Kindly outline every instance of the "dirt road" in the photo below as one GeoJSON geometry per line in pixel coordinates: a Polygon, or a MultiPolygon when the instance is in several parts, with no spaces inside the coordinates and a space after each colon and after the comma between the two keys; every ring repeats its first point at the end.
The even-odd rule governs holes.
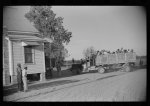
{"type": "MultiPolygon", "coordinates": [[[[146,99],[146,71],[148,70],[144,69],[140,69],[133,72],[130,72],[122,74],[115,75],[110,77],[106,78],[103,79],[101,74],[98,73],[85,75],[80,75],[80,77],[84,77],[89,79],[87,80],[92,80],[92,81],[87,83],[81,84],[74,86],[66,88],[56,91],[27,98],[21,99],[18,101],[142,101],[146,99]]],[[[107,73],[104,75],[108,74],[111,75],[111,73],[107,73]]]]}

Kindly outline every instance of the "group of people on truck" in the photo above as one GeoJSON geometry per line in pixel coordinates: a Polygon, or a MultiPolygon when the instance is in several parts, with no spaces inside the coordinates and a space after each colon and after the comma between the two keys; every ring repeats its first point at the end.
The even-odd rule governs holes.
{"type": "Polygon", "coordinates": [[[132,52],[133,54],[134,50],[132,49],[126,49],[120,48],[122,49],[118,49],[115,51],[111,52],[107,50],[105,50],[97,51],[97,55],[112,54],[121,53],[127,53],[132,52]]]}

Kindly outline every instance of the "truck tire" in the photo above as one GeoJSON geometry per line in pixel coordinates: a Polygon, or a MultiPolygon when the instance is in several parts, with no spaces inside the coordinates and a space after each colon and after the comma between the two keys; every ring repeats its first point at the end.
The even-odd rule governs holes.
{"type": "Polygon", "coordinates": [[[124,71],[126,72],[130,72],[131,70],[129,65],[128,65],[124,67],[124,71]]]}
{"type": "Polygon", "coordinates": [[[105,70],[103,67],[99,67],[98,70],[98,72],[102,74],[103,72],[104,74],[105,70]]]}

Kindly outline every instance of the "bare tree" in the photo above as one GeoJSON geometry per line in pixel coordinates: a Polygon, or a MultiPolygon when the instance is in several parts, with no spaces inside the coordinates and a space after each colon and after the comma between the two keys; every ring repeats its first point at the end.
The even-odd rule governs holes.
{"type": "Polygon", "coordinates": [[[92,47],[88,47],[87,49],[83,50],[83,54],[85,59],[89,59],[91,62],[91,59],[94,65],[94,62],[96,53],[96,49],[95,51],[94,47],[90,46],[92,47]]]}
{"type": "Polygon", "coordinates": [[[87,58],[92,56],[92,55],[96,53],[95,49],[93,48],[95,47],[90,46],[92,47],[89,47],[84,50],[83,51],[84,58],[87,59],[87,58]]]}

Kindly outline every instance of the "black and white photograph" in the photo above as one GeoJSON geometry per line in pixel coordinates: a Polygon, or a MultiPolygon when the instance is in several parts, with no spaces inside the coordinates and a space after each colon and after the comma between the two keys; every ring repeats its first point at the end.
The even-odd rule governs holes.
{"type": "Polygon", "coordinates": [[[2,52],[3,56],[3,69],[2,73],[3,87],[3,102],[60,102],[62,101],[73,102],[142,102],[147,100],[147,25],[146,27],[147,19],[146,20],[147,14],[145,6],[68,6],[51,6],[47,5],[39,6],[27,6],[3,6],[3,34],[2,36],[3,48],[2,52]]]}

